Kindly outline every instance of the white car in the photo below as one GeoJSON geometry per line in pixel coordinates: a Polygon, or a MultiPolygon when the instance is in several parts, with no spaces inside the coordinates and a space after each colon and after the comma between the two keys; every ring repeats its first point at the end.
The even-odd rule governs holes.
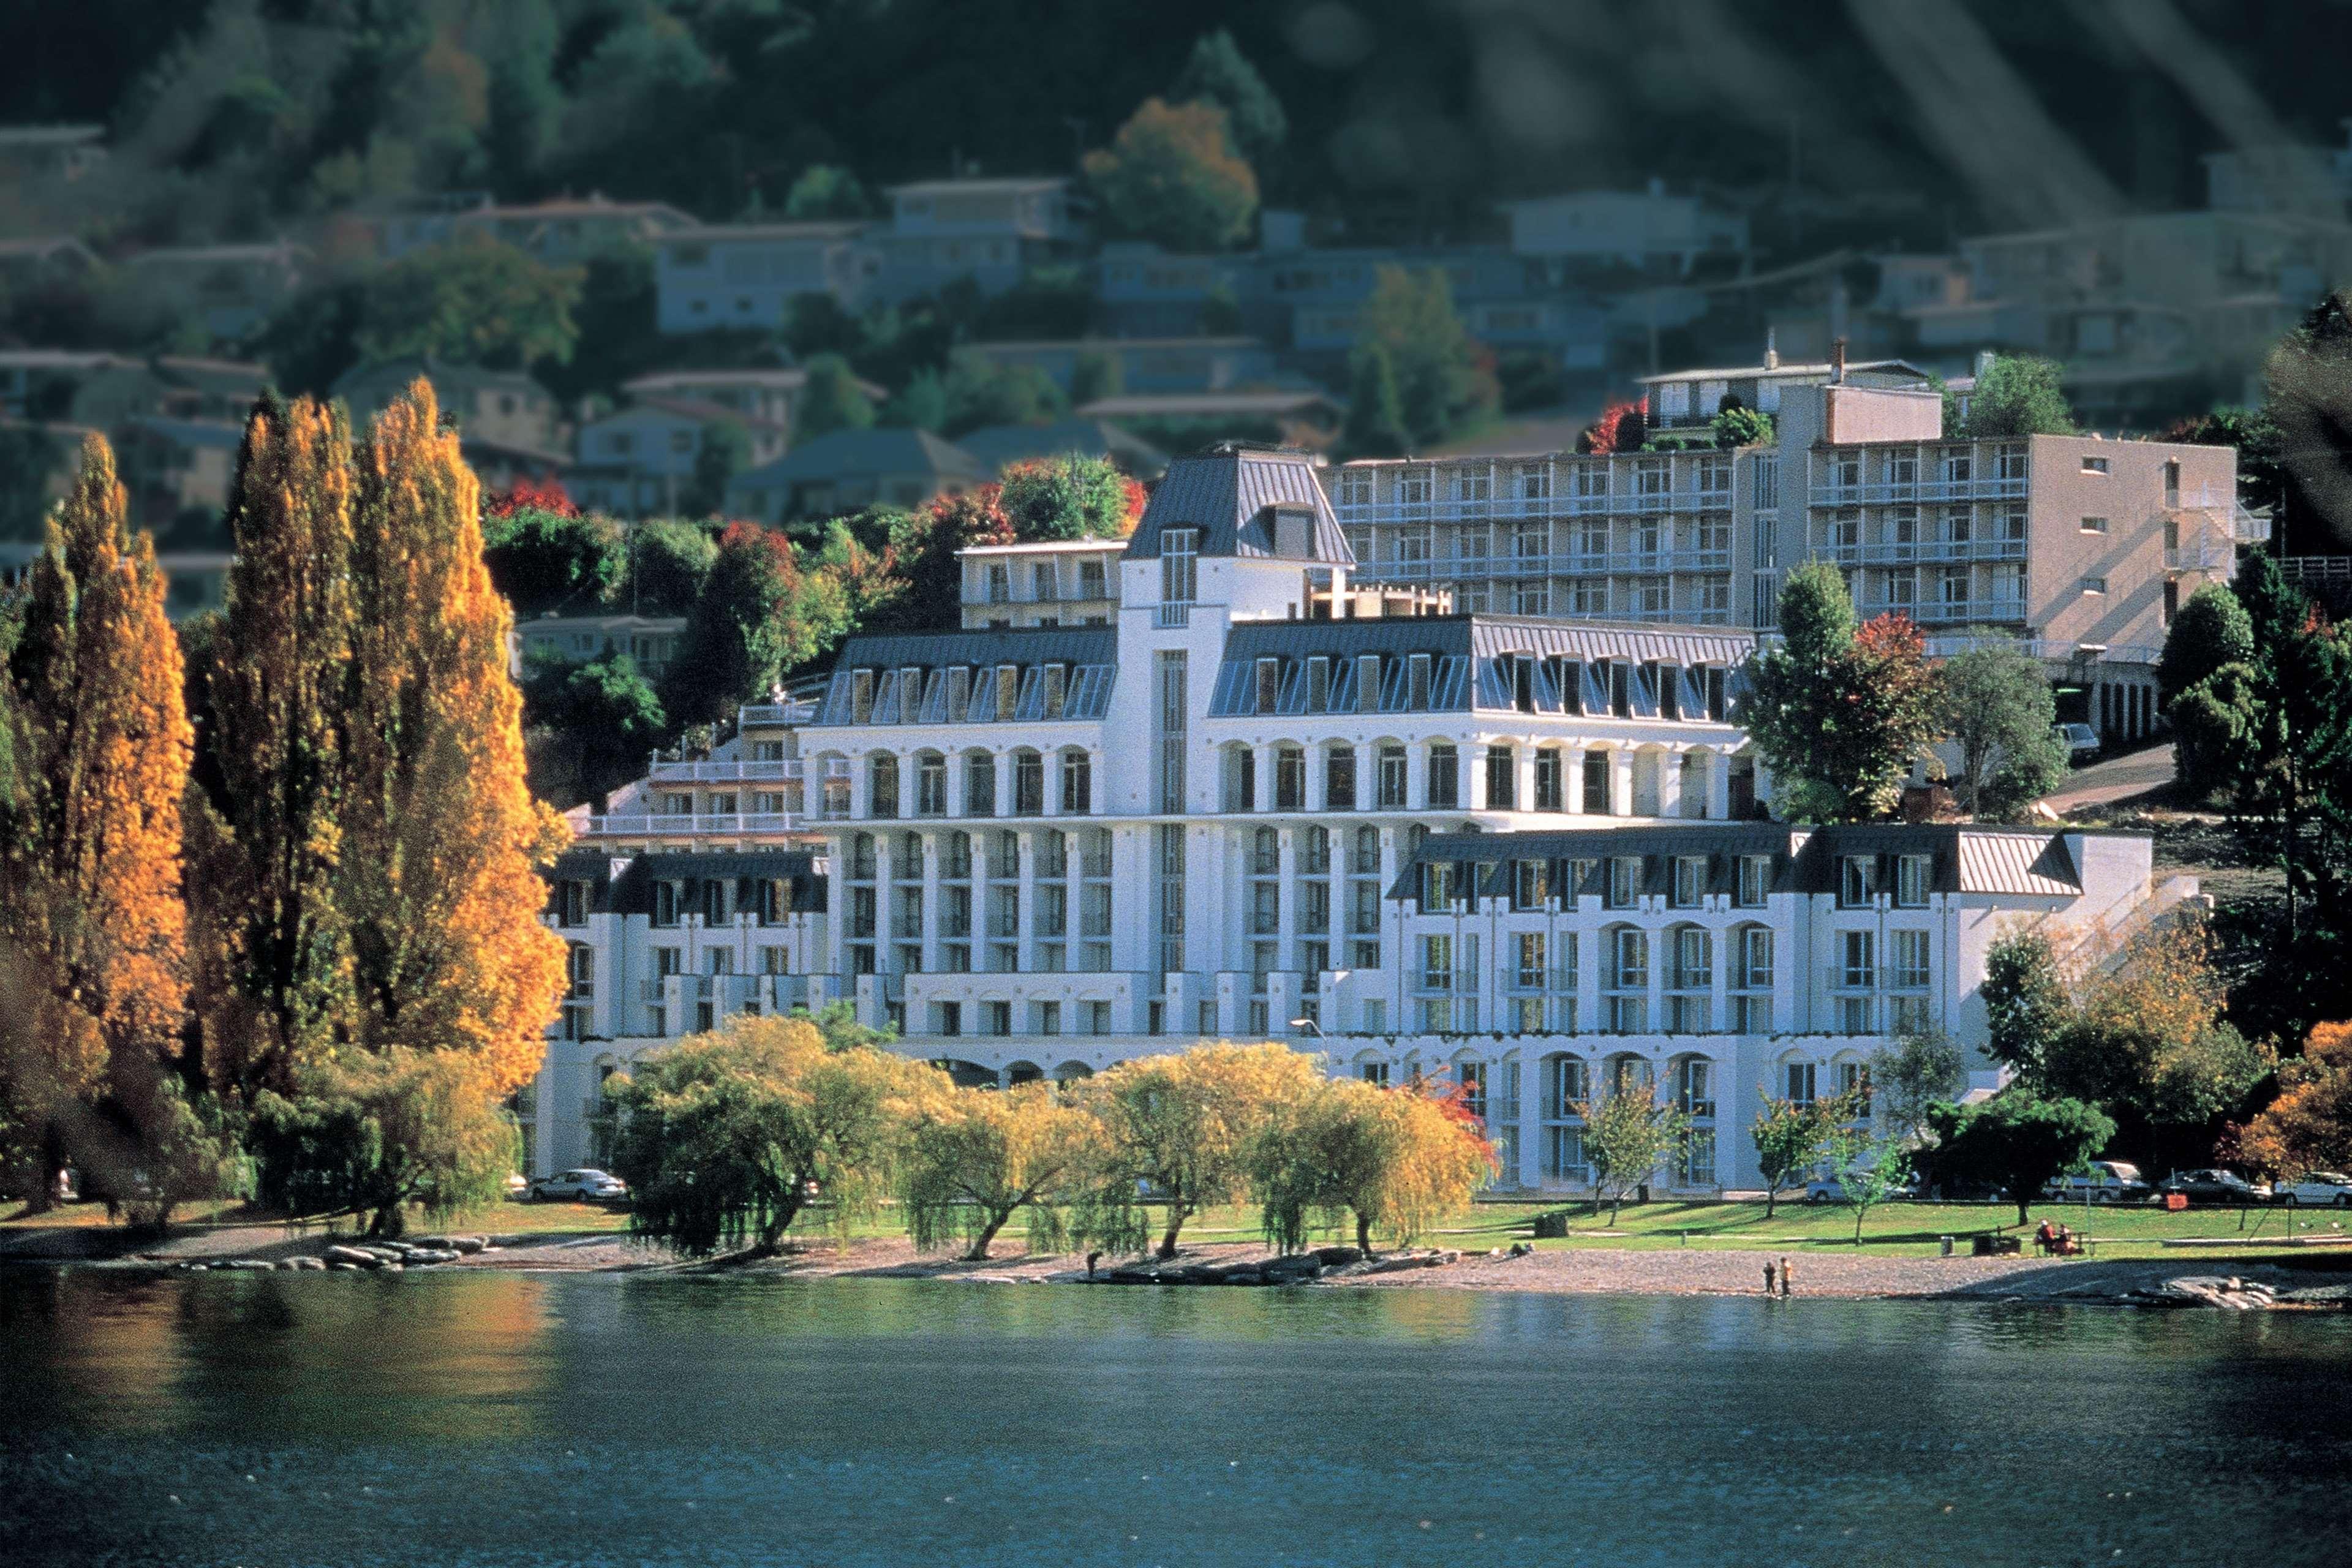
{"type": "Polygon", "coordinates": [[[2136,1165],[2118,1161],[2094,1161],[2086,1171],[2058,1177],[2043,1187],[2042,1196],[2060,1201],[2105,1203],[2133,1202],[2147,1199],[2153,1190],[2136,1165]]]}
{"type": "Polygon", "coordinates": [[[2332,1172],[2312,1172],[2298,1181],[2277,1188],[2278,1201],[2299,1205],[2352,1207],[2352,1176],[2332,1172]]]}
{"type": "Polygon", "coordinates": [[[541,1180],[531,1185],[531,1195],[541,1201],[569,1199],[592,1202],[614,1201],[627,1196],[626,1184],[607,1173],[593,1168],[579,1168],[541,1180]]]}
{"type": "Polygon", "coordinates": [[[2058,737],[2067,749],[2070,762],[2078,764],[2096,760],[2102,747],[2096,729],[2087,723],[2073,722],[2054,726],[2058,737]]]}

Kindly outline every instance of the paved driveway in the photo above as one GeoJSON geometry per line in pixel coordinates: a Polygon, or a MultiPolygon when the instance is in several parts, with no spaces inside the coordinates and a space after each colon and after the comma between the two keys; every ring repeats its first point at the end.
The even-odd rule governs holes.
{"type": "Polygon", "coordinates": [[[2170,784],[2176,775],[2174,745],[2168,743],[2099,762],[2072,773],[2063,787],[2044,798],[2042,804],[2061,814],[2086,805],[2113,805],[2170,784]]]}

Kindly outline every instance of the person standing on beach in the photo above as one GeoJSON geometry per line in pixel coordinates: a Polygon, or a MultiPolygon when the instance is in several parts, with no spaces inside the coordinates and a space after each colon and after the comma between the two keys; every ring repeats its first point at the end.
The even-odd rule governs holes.
{"type": "Polygon", "coordinates": [[[1768,1257],[1763,1265],[1764,1285],[1764,1292],[1769,1299],[1776,1295],[1776,1270],[1774,1261],[1768,1257]]]}
{"type": "Polygon", "coordinates": [[[1781,1299],[1788,1299],[1792,1295],[1790,1259],[1784,1254],[1779,1260],[1780,1284],[1781,1299]]]}

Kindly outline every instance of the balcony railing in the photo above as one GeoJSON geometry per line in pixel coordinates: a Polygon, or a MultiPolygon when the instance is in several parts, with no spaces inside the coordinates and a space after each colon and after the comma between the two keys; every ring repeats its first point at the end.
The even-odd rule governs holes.
{"type": "Polygon", "coordinates": [[[731,834],[780,834],[796,831],[803,819],[800,813],[735,813],[731,814],[656,813],[649,814],[612,814],[590,818],[583,832],[596,837],[731,834]]]}
{"type": "Polygon", "coordinates": [[[1808,505],[1817,508],[2022,498],[2027,489],[2024,476],[1976,478],[1969,479],[1927,479],[1912,481],[1873,481],[1850,485],[1824,482],[1812,486],[1807,495],[1808,505]]]}
{"type": "Polygon", "coordinates": [[[682,762],[675,761],[655,762],[648,775],[655,782],[767,783],[802,780],[804,767],[801,760],[737,760],[682,762]]]}
{"type": "Polygon", "coordinates": [[[2023,621],[2026,614],[2022,599],[1995,598],[1958,601],[1928,600],[1900,602],[1880,598],[1867,598],[1860,605],[1860,613],[1867,618],[1885,614],[1902,614],[1918,625],[1981,623],[1990,625],[2023,621]]]}

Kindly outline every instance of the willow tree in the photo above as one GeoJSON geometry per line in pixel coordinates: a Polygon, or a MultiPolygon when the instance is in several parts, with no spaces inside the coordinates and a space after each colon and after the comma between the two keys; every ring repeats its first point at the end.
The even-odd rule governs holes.
{"type": "Polygon", "coordinates": [[[79,477],[52,521],[35,564],[5,670],[15,785],[0,825],[0,936],[26,954],[40,982],[31,993],[30,1055],[5,1071],[13,1093],[47,1098],[47,1110],[19,1106],[46,1121],[42,1195],[66,1153],[65,1123],[73,1109],[110,1089],[124,1103],[142,1104],[178,1050],[187,1009],[187,941],[182,880],[182,807],[193,753],[178,645],[164,611],[164,589],[149,537],[131,535],[110,448],[95,435],[85,443],[79,477]]]}
{"type": "Polygon", "coordinates": [[[214,1081],[241,1093],[290,1089],[297,1065],[324,1058],[348,1006],[349,950],[333,886],[341,858],[344,717],[351,696],[354,615],[350,577],[352,489],[348,430],[339,411],[312,402],[268,400],[249,416],[227,515],[235,549],[217,635],[210,641],[201,679],[203,745],[198,772],[207,806],[191,820],[192,890],[201,942],[197,969],[206,1068],[214,1081]]]}
{"type": "Polygon", "coordinates": [[[1034,1082],[1004,1090],[954,1089],[929,1098],[912,1121],[908,1141],[904,1193],[910,1234],[919,1250],[932,1250],[961,1240],[966,1261],[985,1261],[994,1238],[1016,1215],[1027,1212],[1032,1252],[1059,1251],[1069,1241],[1065,1212],[1090,1182],[1099,1143],[1099,1123],[1064,1101],[1055,1086],[1034,1082]]]}
{"type": "Polygon", "coordinates": [[[1279,1108],[1254,1146],[1250,1174],[1260,1201],[1266,1240],[1286,1254],[1303,1247],[1311,1216],[1335,1226],[1343,1213],[1352,1213],[1357,1246],[1369,1254],[1376,1228],[1408,1245],[1445,1215],[1458,1212],[1496,1170],[1493,1149],[1473,1122],[1453,1112],[1446,1102],[1411,1086],[1391,1089],[1349,1079],[1326,1080],[1302,1100],[1279,1108]]]}
{"type": "Polygon", "coordinates": [[[533,1075],[563,979],[564,943],[539,921],[547,893],[536,871],[565,841],[562,821],[530,796],[525,773],[520,691],[508,671],[511,614],[484,567],[478,483],[440,420],[430,384],[420,380],[377,417],[359,452],[350,563],[353,616],[348,735],[343,747],[338,904],[349,937],[352,978],[352,1040],[362,1048],[453,1051],[478,1064],[486,1091],[502,1097],[533,1075]]]}
{"type": "Polygon", "coordinates": [[[1101,1181],[1078,1216],[1079,1233],[1116,1252],[1139,1252],[1151,1244],[1158,1217],[1157,1256],[1175,1258],[1183,1224],[1202,1207],[1240,1201],[1247,1192],[1251,1151],[1276,1114],[1317,1093],[1325,1078],[1317,1059],[1277,1044],[1219,1044],[1119,1064],[1082,1085],[1078,1100],[1102,1126],[1101,1181]]]}

